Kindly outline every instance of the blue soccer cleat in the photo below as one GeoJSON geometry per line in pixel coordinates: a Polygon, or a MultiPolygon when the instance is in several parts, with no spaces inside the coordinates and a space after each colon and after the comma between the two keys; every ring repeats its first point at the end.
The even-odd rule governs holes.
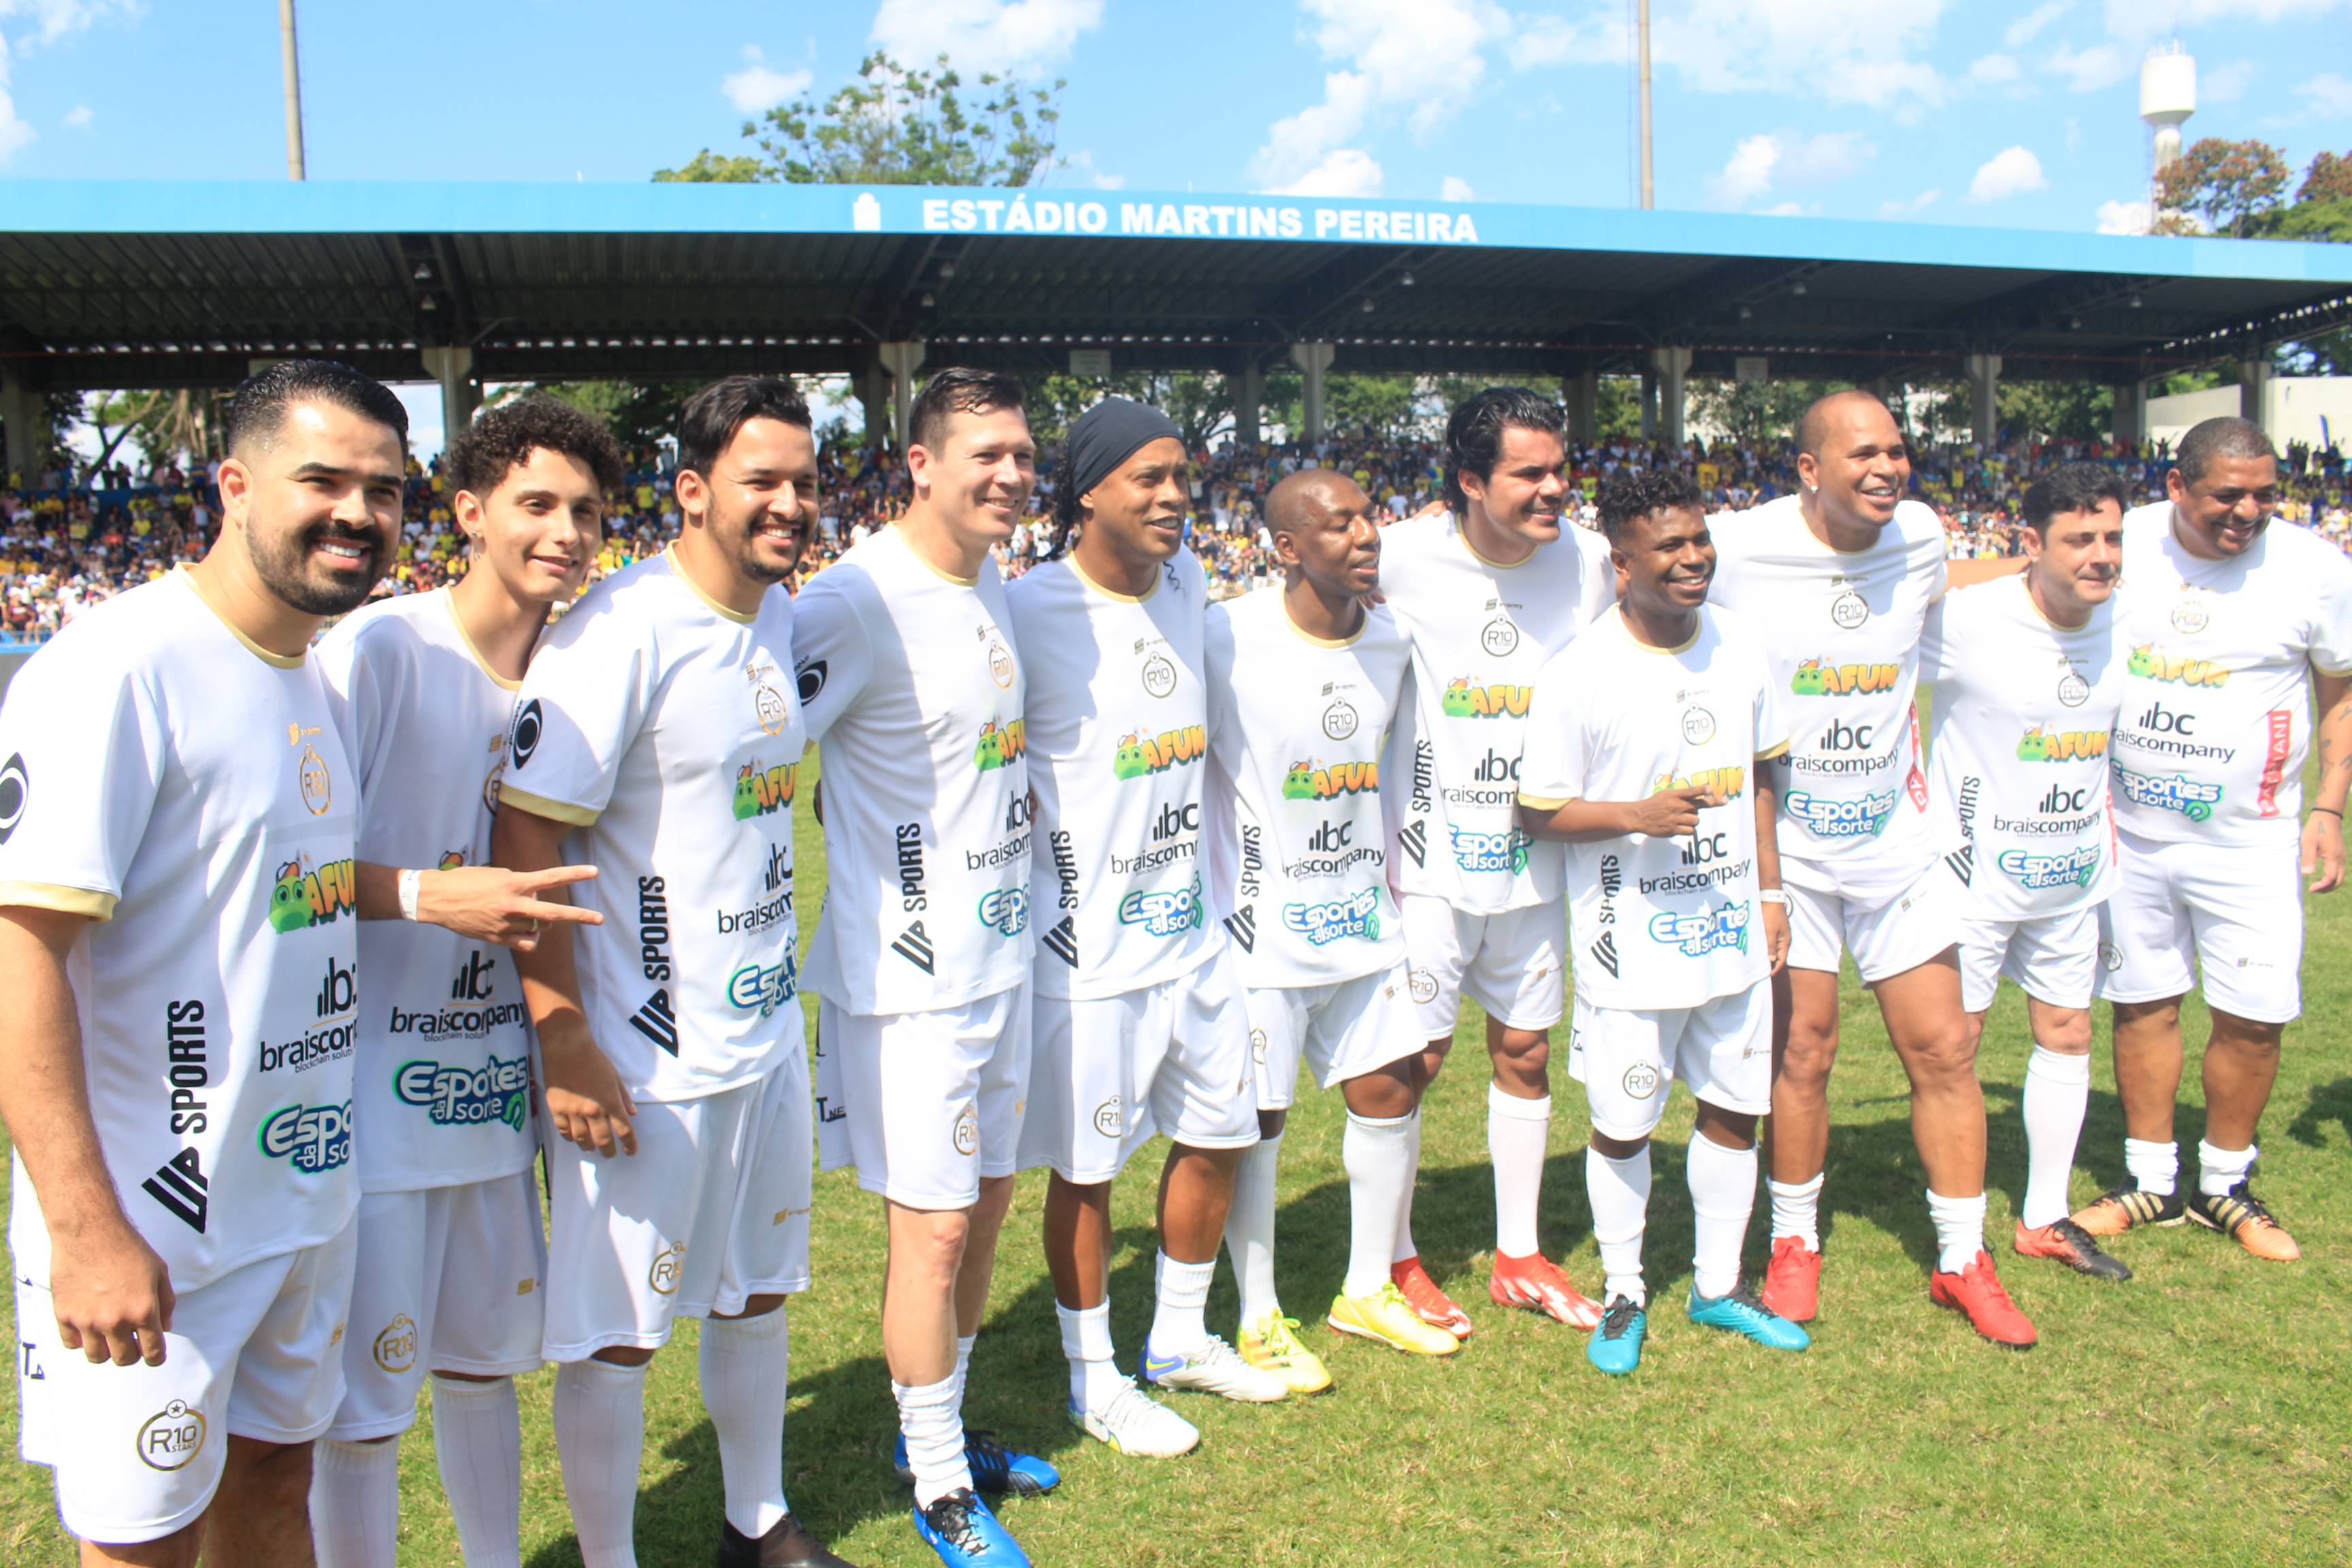
{"type": "Polygon", "coordinates": [[[1646,1334],[1646,1308],[1620,1294],[1610,1300],[1600,1324],[1593,1330],[1588,1342],[1587,1356],[1591,1364],[1603,1373],[1619,1376],[1629,1374],[1637,1369],[1646,1334]]]}
{"type": "Polygon", "coordinates": [[[1701,1296],[1693,1284],[1687,1305],[1687,1315],[1692,1322],[1740,1334],[1768,1348],[1800,1352],[1809,1348],[1810,1337],[1802,1328],[1767,1309],[1744,1279],[1725,1295],[1710,1299],[1701,1296]]]}
{"type": "Polygon", "coordinates": [[[950,1568],[1031,1568],[1030,1560],[982,1500],[972,1490],[960,1488],[934,1500],[928,1508],[917,1504],[912,1514],[918,1534],[950,1568]]]}
{"type": "MultiPolygon", "coordinates": [[[[1035,1496],[1052,1490],[1061,1479],[1057,1469],[1043,1458],[1003,1447],[988,1430],[967,1430],[964,1455],[977,1490],[996,1495],[1035,1496]]],[[[894,1468],[901,1483],[912,1486],[915,1477],[908,1461],[904,1434],[897,1438],[893,1458],[894,1468]]]]}

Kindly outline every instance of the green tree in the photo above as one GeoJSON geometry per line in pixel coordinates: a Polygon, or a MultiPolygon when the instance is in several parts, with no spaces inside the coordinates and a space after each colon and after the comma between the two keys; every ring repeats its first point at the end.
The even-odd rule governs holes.
{"type": "Polygon", "coordinates": [[[2296,204],[2331,204],[2352,201],[2352,153],[2341,155],[2322,150],[2306,168],[2304,180],[2296,194],[2296,204]]]}
{"type": "Polygon", "coordinates": [[[983,73],[975,79],[976,101],[966,100],[964,80],[942,53],[931,70],[911,68],[879,52],[866,57],[857,76],[821,102],[804,94],[743,125],[742,135],[757,143],[758,153],[714,154],[706,148],[679,168],[656,171],[656,182],[760,183],[1026,186],[1055,167],[1061,79],[1047,87],[1032,87],[1012,74],[983,73]]]}
{"type": "Polygon", "coordinates": [[[604,421],[626,453],[646,452],[676,435],[683,405],[701,384],[692,381],[662,381],[649,382],[590,381],[539,384],[508,389],[499,401],[508,401],[532,392],[562,400],[604,421]]]}
{"type": "Polygon", "coordinates": [[[2197,142],[2158,176],[2157,204],[2160,214],[2195,214],[2213,231],[2242,238],[2258,235],[2284,195],[2289,171],[2280,149],[2259,140],[2234,141],[2209,137],[2197,142]]]}
{"type": "Polygon", "coordinates": [[[1811,403],[1830,389],[1832,384],[1814,381],[1767,381],[1759,382],[1714,381],[1699,384],[1692,397],[1693,411],[1700,422],[1726,430],[1740,442],[1767,447],[1792,443],[1797,424],[1811,403]]]}

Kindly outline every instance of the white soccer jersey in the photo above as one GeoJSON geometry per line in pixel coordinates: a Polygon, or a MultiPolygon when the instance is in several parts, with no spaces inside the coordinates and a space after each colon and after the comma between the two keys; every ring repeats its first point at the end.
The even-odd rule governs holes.
{"type": "Polygon", "coordinates": [[[793,602],[781,588],[767,593],[756,616],[746,618],[708,598],[680,570],[672,549],[595,584],[545,636],[518,695],[500,802],[573,826],[562,844],[565,862],[597,866],[599,876],[571,887],[575,902],[603,913],[603,925],[578,928],[574,941],[583,1008],[592,1035],[635,1099],[674,1102],[706,1096],[762,1077],[804,1042],[797,970],[793,804],[806,739],[793,686],[793,602]]]}
{"type": "MultiPolygon", "coordinates": [[[[213,612],[184,570],[85,610],[16,673],[0,719],[0,902],[90,915],[69,956],[92,1119],[123,1207],[184,1293],[257,1260],[321,1244],[341,1232],[357,1208],[351,1129],[357,939],[354,836],[358,791],[315,661],[266,653],[213,612]]],[[[19,1162],[9,1232],[20,1276],[47,1280],[49,1234],[19,1162]]]]}
{"type": "Polygon", "coordinates": [[[1278,584],[1212,607],[1208,623],[1211,787],[1209,812],[1211,903],[1235,943],[1242,982],[1252,990],[1325,985],[1388,971],[1405,957],[1402,922],[1389,884],[1381,770],[1383,742],[1405,699],[1412,652],[1388,609],[1372,606],[1354,638],[1338,642],[1313,638],[1295,626],[1278,584]]]}
{"type": "MultiPolygon", "coordinates": [[[[373,920],[360,929],[362,974],[353,1101],[359,1176],[364,1192],[410,1190],[484,1182],[527,1167],[534,1158],[528,1019],[510,951],[431,924],[373,920]]],[[[449,589],[383,599],[347,616],[318,645],[318,658],[360,792],[358,858],[379,865],[425,869],[485,864],[516,689],[485,664],[457,619],[449,589]]]]}
{"type": "Polygon", "coordinates": [[[1642,1010],[1685,1009],[1749,988],[1770,971],[1759,901],[1752,770],[1757,757],[1774,757],[1787,749],[1785,710],[1761,643],[1738,616],[1702,607],[1694,638],[1676,649],[1659,649],[1638,642],[1614,609],[1545,665],[1538,678],[1521,777],[1521,801],[1551,811],[1572,800],[1630,802],[1669,789],[1707,784],[1726,804],[1703,810],[1692,835],[1670,838],[1638,835],[1567,845],[1576,991],[1581,1001],[1598,1007],[1642,1010]]]}
{"type": "Polygon", "coordinates": [[[1918,647],[1928,606],[1943,596],[1947,583],[1944,531],[1932,509],[1906,500],[1869,549],[1849,553],[1834,551],[1808,530],[1798,498],[1790,495],[1746,511],[1709,519],[1719,562],[1710,596],[1717,605],[1747,617],[1768,650],[1777,689],[1786,699],[1791,748],[1774,782],[1780,792],[1779,849],[1801,863],[1790,874],[1802,877],[1806,861],[1832,869],[1842,883],[1858,889],[1912,880],[1936,847],[1927,832],[1928,787],[1917,753],[1914,712],[1918,647]]]}
{"type": "Polygon", "coordinates": [[[1004,592],[1016,646],[1054,650],[1028,666],[1024,704],[1029,780],[1036,797],[1030,905],[1040,922],[1033,982],[1039,995],[1094,1000],[1151,986],[1189,972],[1213,956],[1220,939],[1206,919],[1200,852],[1208,700],[1202,672],[1205,578],[1195,556],[1181,550],[1140,599],[1117,595],[1091,582],[1070,558],[1051,561],[1011,583],[1004,592]]]}
{"type": "Polygon", "coordinates": [[[1437,513],[1390,526],[1383,535],[1380,588],[1412,647],[1412,696],[1395,727],[1383,761],[1392,785],[1385,797],[1391,838],[1399,854],[1398,885],[1402,893],[1437,896],[1465,913],[1496,913],[1556,900],[1562,895],[1559,847],[1533,841],[1518,829],[1515,816],[1526,718],[1535,674],[1545,661],[1613,603],[1616,579],[1600,536],[1571,525],[1517,565],[1501,565],[1475,555],[1454,516],[1437,513]]]}
{"type": "Polygon", "coordinates": [[[2041,615],[2021,574],[1950,593],[1928,614],[1920,657],[1920,679],[1932,685],[1929,739],[1933,808],[1955,870],[1967,884],[1972,919],[2014,921],[2067,913],[2105,900],[2115,881],[2115,842],[2108,805],[2108,741],[2123,700],[2126,651],[2119,599],[2100,605],[2082,628],[2061,628],[2041,615]]]}
{"type": "Polygon", "coordinates": [[[2134,508],[2125,518],[2124,579],[2127,586],[2128,679],[2114,743],[2115,810],[2121,826],[2147,839],[2252,845],[2295,839],[2302,810],[2302,773],[2311,740],[2311,668],[2334,675],[2352,671],[2352,560],[2303,527],[2274,520],[2241,557],[2214,561],[2189,554],[2174,536],[2172,502],[2134,508]]]}
{"type": "Polygon", "coordinates": [[[1030,896],[1032,839],[1023,668],[1003,587],[992,561],[971,581],[947,577],[915,555],[897,526],[883,527],[811,581],[798,601],[799,688],[811,733],[823,745],[827,879],[825,904],[809,955],[809,985],[849,1014],[894,1015],[949,1008],[1019,985],[1028,977],[1032,951],[1030,896]]]}

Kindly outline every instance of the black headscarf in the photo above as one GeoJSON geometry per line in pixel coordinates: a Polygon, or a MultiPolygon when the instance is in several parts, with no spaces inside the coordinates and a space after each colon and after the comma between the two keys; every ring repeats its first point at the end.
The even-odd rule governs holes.
{"type": "Polygon", "coordinates": [[[1069,429],[1062,481],[1074,499],[1089,493],[1141,447],[1160,438],[1182,439],[1180,427],[1159,411],[1145,405],[1119,397],[1108,397],[1083,413],[1069,429]]]}

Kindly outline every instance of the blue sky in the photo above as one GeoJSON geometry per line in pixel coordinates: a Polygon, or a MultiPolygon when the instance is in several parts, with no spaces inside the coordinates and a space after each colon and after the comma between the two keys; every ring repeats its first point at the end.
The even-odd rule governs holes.
{"type": "MultiPolygon", "coordinates": [[[[845,4],[588,0],[300,0],[309,162],[312,178],[635,181],[703,146],[732,151],[744,116],[804,85],[829,90],[873,47],[1067,79],[1058,184],[1624,205],[1632,200],[1629,0],[865,0],[845,4]]],[[[2152,43],[2176,33],[2199,61],[2201,106],[2187,134],[2257,135],[2283,145],[2298,170],[2317,149],[2352,150],[2352,0],[1655,0],[1656,186],[1659,205],[2078,229],[2125,223],[2147,183],[2147,134],[2136,117],[2137,66],[2152,43]]],[[[0,0],[0,177],[278,177],[285,172],[275,5],[249,0],[0,0]]]]}

